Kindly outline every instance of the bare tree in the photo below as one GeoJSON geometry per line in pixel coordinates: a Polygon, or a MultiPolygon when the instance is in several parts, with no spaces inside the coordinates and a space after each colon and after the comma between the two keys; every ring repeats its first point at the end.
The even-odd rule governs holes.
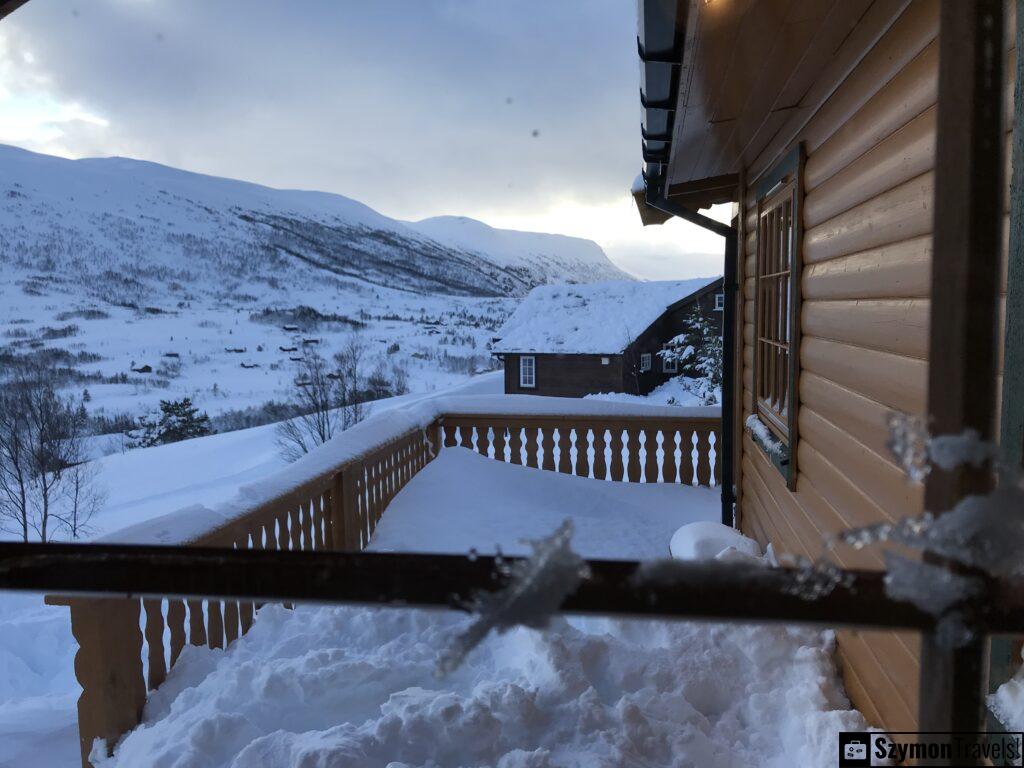
{"type": "Polygon", "coordinates": [[[343,429],[362,421],[365,417],[365,409],[363,403],[368,399],[366,379],[364,372],[364,363],[367,352],[367,345],[363,337],[356,333],[351,333],[340,351],[333,356],[337,367],[339,390],[339,405],[342,409],[343,429]]]}
{"type": "Polygon", "coordinates": [[[306,350],[298,363],[292,396],[292,406],[296,415],[280,423],[276,430],[276,440],[285,458],[291,462],[318,445],[329,440],[340,427],[337,405],[336,383],[328,369],[326,361],[316,351],[306,350]]]}
{"type": "Polygon", "coordinates": [[[82,407],[58,395],[52,384],[54,378],[51,371],[40,368],[20,372],[6,386],[0,398],[0,528],[17,534],[26,542],[33,538],[45,543],[61,531],[75,539],[87,532],[88,522],[102,504],[103,496],[96,483],[95,471],[86,464],[88,459],[85,443],[87,417],[82,407]]]}
{"type": "Polygon", "coordinates": [[[363,420],[365,413],[363,403],[366,398],[365,378],[362,371],[366,350],[366,343],[353,333],[347,340],[341,351],[335,354],[333,369],[322,356],[312,350],[306,349],[298,362],[292,396],[292,409],[295,415],[279,424],[276,430],[276,441],[286,460],[293,461],[329,440],[337,433],[363,420]]]}

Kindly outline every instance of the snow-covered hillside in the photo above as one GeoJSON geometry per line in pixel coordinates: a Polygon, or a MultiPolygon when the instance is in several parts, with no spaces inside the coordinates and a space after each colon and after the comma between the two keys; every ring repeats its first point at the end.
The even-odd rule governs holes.
{"type": "Polygon", "coordinates": [[[161,400],[187,396],[212,415],[287,400],[295,377],[295,358],[311,346],[328,358],[356,331],[367,345],[366,369],[403,367],[410,391],[422,392],[444,387],[495,364],[486,346],[521,295],[538,283],[607,279],[623,275],[593,242],[560,236],[495,230],[473,220],[441,218],[410,224],[390,219],[349,198],[317,192],[283,191],[122,158],[67,160],[0,145],[0,370],[35,356],[61,368],[61,385],[77,397],[88,390],[88,410],[108,416],[138,416],[161,400]]]}
{"type": "Polygon", "coordinates": [[[259,295],[288,283],[287,290],[296,291],[347,278],[419,292],[477,296],[521,295],[535,285],[547,282],[581,282],[624,277],[595,243],[574,238],[493,230],[477,222],[455,219],[466,226],[451,227],[447,218],[412,225],[389,218],[350,198],[319,192],[276,190],[250,183],[195,174],[147,162],[119,158],[67,160],[0,145],[0,257],[4,264],[89,282],[96,293],[111,302],[146,304],[153,293],[188,301],[194,294],[224,297],[259,295]]]}

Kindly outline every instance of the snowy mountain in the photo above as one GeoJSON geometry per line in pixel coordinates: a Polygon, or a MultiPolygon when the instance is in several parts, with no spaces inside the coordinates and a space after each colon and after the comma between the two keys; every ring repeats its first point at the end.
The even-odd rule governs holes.
{"type": "Polygon", "coordinates": [[[58,366],[63,389],[85,397],[89,411],[109,417],[135,417],[163,399],[187,397],[212,415],[262,408],[289,399],[301,350],[314,348],[328,358],[357,333],[367,347],[367,368],[407,378],[409,391],[422,392],[449,385],[495,365],[487,343],[521,297],[537,284],[602,280],[624,276],[593,242],[560,236],[496,230],[470,219],[441,218],[411,224],[391,219],[354,200],[327,193],[279,190],[123,158],[67,160],[0,145],[0,375],[34,359],[58,366]]]}
{"type": "Polygon", "coordinates": [[[0,264],[77,279],[108,301],[144,305],[150,294],[260,295],[263,285],[294,290],[328,281],[352,279],[422,293],[473,296],[518,296],[539,284],[554,282],[587,282],[625,277],[594,242],[561,236],[496,230],[474,220],[444,217],[411,224],[389,218],[354,200],[328,193],[278,190],[249,183],[186,172],[160,165],[121,158],[67,160],[0,145],[0,264]]]}

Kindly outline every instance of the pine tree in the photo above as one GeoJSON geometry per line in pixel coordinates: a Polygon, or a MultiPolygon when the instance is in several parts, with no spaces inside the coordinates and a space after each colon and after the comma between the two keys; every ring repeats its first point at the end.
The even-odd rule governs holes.
{"type": "Polygon", "coordinates": [[[664,358],[677,361],[679,374],[693,381],[689,388],[707,404],[714,404],[719,400],[722,381],[723,343],[721,333],[713,322],[695,306],[687,321],[687,329],[681,334],[670,341],[663,350],[657,353],[664,358]]]}
{"type": "Polygon", "coordinates": [[[160,412],[140,417],[138,428],[127,433],[133,447],[147,447],[174,442],[206,435],[212,432],[208,415],[192,405],[190,398],[186,398],[176,401],[160,401],[160,412]]]}

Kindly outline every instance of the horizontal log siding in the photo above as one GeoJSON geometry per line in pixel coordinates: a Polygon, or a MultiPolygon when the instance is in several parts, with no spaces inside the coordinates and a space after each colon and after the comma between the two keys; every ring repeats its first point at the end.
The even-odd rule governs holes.
{"type": "MultiPolygon", "coordinates": [[[[787,490],[782,477],[747,434],[742,439],[742,527],[746,533],[781,552],[815,558],[823,553],[822,539],[843,529],[919,513],[923,507],[923,488],[908,484],[886,450],[888,412],[926,413],[932,211],[938,69],[938,3],[915,0],[805,125],[798,138],[806,145],[799,404],[798,478],[795,493],[787,490]]],[[[885,632],[840,632],[840,660],[849,697],[873,724],[899,730],[916,727],[918,644],[915,636],[885,632]]],[[[753,341],[756,210],[753,178],[746,197],[744,257],[742,398],[744,418],[751,413],[753,341]]],[[[882,553],[837,547],[831,556],[845,567],[881,568],[882,553]]],[[[1007,130],[1011,130],[1014,50],[1007,55],[1007,130]]]]}

